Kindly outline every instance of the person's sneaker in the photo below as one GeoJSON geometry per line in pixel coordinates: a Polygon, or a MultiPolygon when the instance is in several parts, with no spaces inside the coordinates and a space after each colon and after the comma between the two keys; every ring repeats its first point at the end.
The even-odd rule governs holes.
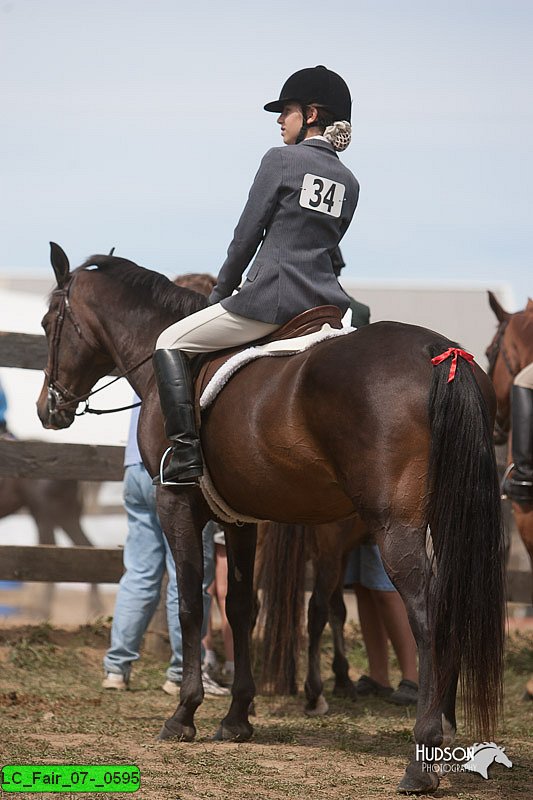
{"type": "Polygon", "coordinates": [[[232,668],[225,665],[221,670],[220,681],[223,686],[231,687],[233,684],[235,675],[235,671],[234,667],[232,668]]]}
{"type": "Polygon", "coordinates": [[[163,691],[169,695],[175,696],[179,694],[180,688],[180,684],[174,681],[167,679],[161,687],[163,691]]]}
{"type": "Polygon", "coordinates": [[[120,690],[128,690],[128,682],[123,674],[109,672],[103,680],[101,685],[103,689],[120,690]]]}
{"type": "Polygon", "coordinates": [[[217,681],[218,676],[220,671],[218,664],[214,664],[206,661],[204,661],[202,665],[202,674],[206,674],[214,680],[217,681]]]}
{"type": "Polygon", "coordinates": [[[226,696],[230,694],[230,690],[227,688],[222,686],[216,681],[204,670],[202,673],[202,682],[205,694],[211,696],[226,696]]]}
{"type": "Polygon", "coordinates": [[[389,702],[403,706],[416,706],[418,699],[418,686],[415,682],[405,679],[401,680],[397,689],[387,698],[389,702]]]}
{"type": "MultiPolygon", "coordinates": [[[[206,696],[226,696],[230,694],[230,690],[218,684],[205,670],[202,673],[202,681],[204,692],[206,696]]],[[[167,679],[161,688],[167,694],[175,696],[179,694],[180,688],[180,683],[167,679]]]]}
{"type": "Polygon", "coordinates": [[[355,684],[355,691],[358,696],[371,696],[371,695],[388,698],[392,695],[393,691],[392,687],[383,685],[366,675],[362,675],[355,684]]]}

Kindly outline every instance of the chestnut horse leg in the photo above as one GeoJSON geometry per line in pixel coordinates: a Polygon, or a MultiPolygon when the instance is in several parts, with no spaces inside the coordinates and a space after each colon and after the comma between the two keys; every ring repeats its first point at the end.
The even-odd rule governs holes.
{"type": "Polygon", "coordinates": [[[329,604],[329,622],[332,632],[334,648],[334,657],[332,666],[335,677],[333,692],[334,695],[356,700],[357,696],[355,685],[349,675],[349,663],[345,653],[344,627],[347,614],[343,596],[346,559],[343,559],[341,578],[332,595],[329,604]]]}
{"type": "Polygon", "coordinates": [[[254,731],[248,719],[249,708],[255,695],[255,685],[251,669],[250,646],[250,639],[255,608],[255,598],[253,588],[253,576],[257,534],[257,526],[253,524],[238,525],[224,525],[226,540],[228,563],[228,591],[226,603],[226,613],[233,632],[235,656],[235,674],[232,689],[232,701],[228,712],[222,721],[215,735],[215,740],[225,740],[244,741],[250,739],[254,731]]]}
{"type": "MultiPolygon", "coordinates": [[[[93,547],[93,543],[89,540],[80,524],[79,516],[75,515],[69,516],[60,522],[62,528],[75,546],[93,547]]],[[[90,584],[88,613],[92,617],[96,617],[102,614],[104,608],[100,594],[99,587],[97,583],[90,584]]]]}
{"type": "Polygon", "coordinates": [[[165,723],[159,735],[159,739],[177,738],[184,741],[192,741],[196,733],[194,715],[204,696],[201,671],[201,634],[203,615],[203,595],[202,591],[203,565],[202,529],[208,520],[208,513],[199,490],[195,488],[177,489],[160,486],[157,491],[157,508],[162,527],[175,560],[180,606],[179,617],[182,630],[183,662],[183,674],[179,704],[175,712],[165,723]]]}
{"type": "Polygon", "coordinates": [[[334,648],[333,671],[335,675],[334,694],[356,699],[355,687],[348,674],[349,665],[345,655],[344,635],[343,631],[346,618],[346,609],[343,598],[343,582],[348,552],[359,540],[366,530],[358,518],[314,527],[315,549],[314,560],[316,568],[315,586],[308,606],[308,671],[305,687],[307,702],[305,710],[308,715],[326,714],[328,707],[322,694],[323,688],[320,672],[320,639],[325,625],[328,620],[332,631],[334,648]]]}
{"type": "MultiPolygon", "coordinates": [[[[37,527],[39,545],[56,545],[54,527],[53,522],[45,515],[37,513],[30,509],[37,527]]],[[[36,612],[36,616],[49,620],[51,616],[53,602],[55,595],[55,583],[46,582],[44,586],[40,600],[39,608],[36,612]]]]}
{"type": "Polygon", "coordinates": [[[307,700],[305,708],[305,713],[310,716],[327,714],[328,706],[323,694],[323,684],[320,671],[320,641],[323,630],[328,620],[328,611],[330,598],[338,582],[338,558],[333,561],[328,560],[318,563],[316,576],[313,590],[308,607],[308,669],[305,684],[305,692],[307,700]]]}

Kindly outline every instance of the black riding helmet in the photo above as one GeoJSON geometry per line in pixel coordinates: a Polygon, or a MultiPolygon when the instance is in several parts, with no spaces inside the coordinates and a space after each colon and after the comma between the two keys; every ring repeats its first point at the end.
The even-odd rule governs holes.
{"type": "Polygon", "coordinates": [[[267,103],[263,108],[267,111],[280,113],[287,102],[297,101],[304,107],[313,103],[323,106],[331,113],[335,121],[342,121],[351,122],[351,99],[350,92],[346,83],[338,74],[321,65],[311,68],[306,68],[298,71],[289,77],[281,89],[279,100],[267,103]]]}

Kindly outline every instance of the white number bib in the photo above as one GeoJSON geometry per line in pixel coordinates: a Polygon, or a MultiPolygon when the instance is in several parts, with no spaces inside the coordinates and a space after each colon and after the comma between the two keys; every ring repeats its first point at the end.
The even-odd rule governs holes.
{"type": "Polygon", "coordinates": [[[341,183],[335,182],[322,177],[307,173],[304,177],[299,199],[299,203],[303,208],[307,208],[339,218],[342,210],[342,204],[345,192],[345,186],[341,183]]]}

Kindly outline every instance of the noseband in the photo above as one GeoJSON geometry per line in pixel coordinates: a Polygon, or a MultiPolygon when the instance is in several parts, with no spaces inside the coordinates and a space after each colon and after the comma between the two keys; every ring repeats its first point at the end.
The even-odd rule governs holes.
{"type": "Polygon", "coordinates": [[[79,339],[84,340],[81,328],[72,310],[69,297],[72,281],[72,277],[63,287],[54,290],[53,294],[58,295],[60,300],[51,340],[50,357],[50,366],[43,370],[48,380],[47,407],[49,414],[70,408],[74,403],[76,404],[87,396],[78,399],[57,380],[59,365],[58,350],[65,319],[68,314],[79,339]]]}

